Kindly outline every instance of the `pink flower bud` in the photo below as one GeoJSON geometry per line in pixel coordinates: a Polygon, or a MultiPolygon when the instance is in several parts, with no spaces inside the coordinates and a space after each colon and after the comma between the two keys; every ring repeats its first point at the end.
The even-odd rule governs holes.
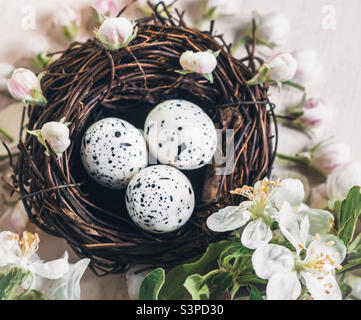
{"type": "Polygon", "coordinates": [[[54,21],[55,25],[65,27],[70,27],[74,24],[79,27],[81,23],[81,18],[80,13],[76,11],[72,8],[66,5],[64,5],[57,9],[54,17],[54,21]]]}
{"type": "Polygon", "coordinates": [[[103,44],[105,48],[112,50],[116,50],[122,47],[122,45],[128,41],[131,37],[133,33],[133,25],[130,20],[123,17],[118,17],[116,18],[110,18],[105,20],[99,28],[98,32],[96,34],[98,40],[103,44]]]}
{"type": "Polygon", "coordinates": [[[106,0],[96,0],[93,7],[97,12],[99,15],[105,17],[105,16],[110,17],[116,17],[118,10],[116,3],[112,2],[114,1],[106,0]]]}
{"type": "Polygon", "coordinates": [[[274,55],[268,59],[265,63],[270,69],[267,77],[271,80],[283,82],[287,81],[293,78],[296,72],[297,68],[297,62],[290,53],[279,53],[274,55]]]}
{"type": "Polygon", "coordinates": [[[351,160],[351,149],[349,145],[342,143],[329,142],[322,144],[313,152],[312,157],[312,162],[314,166],[322,171],[327,174],[330,174],[334,169],[347,163],[351,160]]]}
{"type": "Polygon", "coordinates": [[[30,100],[34,98],[34,95],[37,90],[40,90],[40,84],[38,79],[36,75],[31,71],[23,68],[19,68],[14,70],[10,80],[8,80],[8,89],[10,93],[14,98],[18,100],[22,100],[26,99],[30,100]]]}
{"type": "Polygon", "coordinates": [[[303,113],[302,120],[303,124],[309,127],[314,128],[319,127],[324,124],[328,116],[328,109],[325,103],[322,99],[310,99],[308,100],[307,100],[303,107],[304,115],[303,113]]]}
{"type": "Polygon", "coordinates": [[[186,51],[181,55],[180,59],[180,63],[183,69],[189,71],[199,73],[204,75],[213,72],[217,65],[217,59],[213,52],[198,52],[186,51]]]}

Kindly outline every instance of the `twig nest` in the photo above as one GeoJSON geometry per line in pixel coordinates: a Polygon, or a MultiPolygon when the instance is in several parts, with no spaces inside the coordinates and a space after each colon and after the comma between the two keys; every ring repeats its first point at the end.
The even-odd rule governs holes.
{"type": "MultiPolygon", "coordinates": [[[[123,272],[129,264],[147,264],[170,267],[189,260],[204,252],[209,243],[228,238],[229,234],[213,232],[206,227],[206,217],[222,208],[239,205],[239,199],[229,192],[242,185],[251,185],[269,175],[275,155],[273,136],[271,128],[273,107],[268,100],[268,84],[262,83],[249,86],[247,82],[254,77],[263,61],[251,55],[241,60],[234,59],[222,38],[210,32],[203,32],[186,26],[181,16],[174,17],[157,15],[137,21],[130,39],[126,39],[131,31],[129,23],[119,38],[117,32],[110,36],[117,46],[126,40],[127,47],[109,51],[98,39],[90,39],[84,43],[73,43],[49,66],[41,80],[41,89],[48,102],[44,108],[35,105],[28,108],[28,128],[41,128],[45,123],[65,118],[69,125],[70,145],[59,159],[52,152],[50,157],[44,154],[44,148],[34,136],[29,134],[19,142],[20,154],[14,170],[15,184],[22,196],[24,205],[32,222],[49,233],[65,238],[79,256],[91,258],[90,267],[98,274],[123,272]],[[96,132],[87,144],[88,130],[97,122],[109,118],[122,119],[138,129],[143,128],[147,117],[157,105],[169,100],[186,100],[190,104],[182,112],[172,111],[178,116],[155,119],[159,127],[168,121],[177,134],[185,129],[188,123],[201,128],[208,145],[199,145],[199,157],[190,157],[197,139],[186,134],[187,146],[168,144],[170,151],[175,152],[172,165],[185,163],[196,169],[179,171],[172,167],[167,175],[160,174],[136,188],[138,178],[134,175],[129,185],[128,204],[126,198],[127,189],[110,189],[108,182],[117,180],[117,166],[123,166],[129,174],[123,177],[123,182],[144,165],[138,162],[140,150],[130,152],[138,140],[127,141],[132,128],[119,132],[127,138],[123,142],[109,122],[109,130],[101,135],[96,132]],[[217,62],[210,56],[205,65],[199,62],[196,72],[181,72],[180,57],[187,51],[208,52],[212,52],[217,62]],[[215,156],[209,163],[203,166],[212,156],[215,141],[214,128],[218,128],[221,141],[217,146],[215,156]],[[160,220],[159,226],[152,225],[151,220],[165,218],[169,212],[174,212],[177,219],[160,220]],[[101,158],[105,161],[107,173],[100,173],[95,162],[101,158]],[[125,160],[114,165],[112,153],[116,149],[120,154],[115,158],[125,160]],[[108,185],[99,184],[93,177],[102,175],[108,185]],[[82,156],[90,166],[83,166],[82,156]],[[207,76],[200,74],[212,70],[207,76]],[[180,194],[174,193],[177,186],[180,194]],[[97,134],[98,144],[94,139],[97,134]]],[[[139,175],[153,168],[140,170],[139,175]]],[[[246,52],[254,52],[252,47],[246,52]]]]}

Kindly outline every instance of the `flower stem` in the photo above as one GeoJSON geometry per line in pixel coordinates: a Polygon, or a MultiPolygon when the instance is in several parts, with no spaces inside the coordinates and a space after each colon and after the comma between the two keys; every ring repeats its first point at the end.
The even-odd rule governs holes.
{"type": "Polygon", "coordinates": [[[1,135],[7,140],[11,143],[14,142],[14,138],[4,130],[0,128],[0,135],[1,135]]]}
{"type": "Polygon", "coordinates": [[[301,91],[305,91],[306,90],[305,87],[300,84],[289,80],[290,81],[287,81],[283,82],[284,85],[292,87],[297,89],[301,91]]]}

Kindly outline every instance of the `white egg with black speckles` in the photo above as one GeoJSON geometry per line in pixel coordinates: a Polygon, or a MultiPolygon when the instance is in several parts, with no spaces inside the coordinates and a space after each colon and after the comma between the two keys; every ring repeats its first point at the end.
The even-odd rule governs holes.
{"type": "Polygon", "coordinates": [[[171,165],[182,170],[191,170],[200,168],[207,164],[211,161],[216,150],[217,142],[217,131],[211,119],[200,107],[193,103],[185,100],[169,100],[159,104],[151,111],[146,120],[145,125],[145,136],[148,144],[149,150],[153,157],[158,159],[161,164],[171,165]]]}
{"type": "Polygon", "coordinates": [[[186,176],[176,168],[164,165],[156,165],[141,170],[138,174],[133,177],[128,186],[126,192],[126,205],[128,213],[137,226],[152,233],[168,233],[177,230],[189,220],[193,212],[195,201],[194,191],[190,182],[186,176]]]}
{"type": "Polygon", "coordinates": [[[124,189],[134,175],[138,173],[141,169],[147,166],[148,156],[146,144],[143,136],[140,131],[128,122],[118,118],[105,118],[95,123],[88,128],[83,138],[81,146],[81,157],[83,165],[90,177],[103,186],[112,189],[124,189]]]}

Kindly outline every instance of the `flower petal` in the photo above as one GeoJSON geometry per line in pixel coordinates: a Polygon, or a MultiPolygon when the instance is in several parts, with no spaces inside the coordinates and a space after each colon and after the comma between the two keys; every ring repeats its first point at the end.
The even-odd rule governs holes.
{"type": "Polygon", "coordinates": [[[283,272],[281,273],[277,273],[271,277],[267,285],[266,293],[267,295],[267,300],[296,300],[300,296],[302,289],[301,284],[297,276],[297,272],[283,272]]]}
{"type": "Polygon", "coordinates": [[[241,241],[244,246],[250,249],[255,249],[261,246],[270,242],[273,236],[272,232],[268,225],[267,225],[263,222],[262,218],[258,218],[257,220],[251,222],[247,225],[243,231],[241,238],[241,241]]]}
{"type": "Polygon", "coordinates": [[[306,258],[305,260],[313,259],[313,257],[322,256],[329,256],[334,263],[330,262],[332,268],[334,269],[343,262],[346,256],[347,250],[342,240],[334,235],[330,234],[320,236],[320,238],[313,241],[311,243],[308,247],[306,258]]]}
{"type": "Polygon", "coordinates": [[[65,252],[63,258],[48,262],[44,263],[42,261],[38,261],[32,262],[28,265],[28,269],[35,273],[36,274],[44,278],[51,279],[56,279],[61,278],[65,274],[68,272],[69,268],[68,258],[68,254],[69,253],[65,252]]]}
{"type": "Polygon", "coordinates": [[[300,180],[296,179],[286,179],[281,182],[281,186],[275,188],[272,192],[270,196],[271,200],[275,206],[279,209],[281,208],[284,202],[288,202],[292,206],[297,206],[301,204],[305,196],[304,186],[300,180]]]}
{"type": "Polygon", "coordinates": [[[223,232],[232,231],[237,229],[245,225],[249,220],[252,214],[247,210],[241,207],[237,206],[229,206],[215,213],[208,217],[207,221],[207,225],[210,230],[217,232],[223,232]]]}
{"type": "Polygon", "coordinates": [[[313,299],[318,300],[342,300],[342,294],[338,284],[334,276],[330,275],[325,275],[317,273],[307,272],[301,272],[301,276],[302,276],[306,284],[307,289],[308,289],[313,299]]]}
{"type": "Polygon", "coordinates": [[[286,238],[294,247],[296,250],[298,256],[303,248],[305,248],[308,234],[310,226],[307,215],[302,220],[300,226],[299,224],[296,213],[289,203],[285,202],[282,207],[279,213],[279,226],[281,231],[286,238]]]}
{"type": "Polygon", "coordinates": [[[46,279],[38,276],[35,278],[35,282],[32,288],[41,292],[49,299],[60,300],[80,300],[80,280],[84,273],[91,259],[82,259],[76,263],[69,266],[68,272],[58,279],[46,279]]]}
{"type": "Polygon", "coordinates": [[[258,248],[257,248],[252,257],[252,261],[253,267],[258,277],[265,279],[269,279],[276,274],[282,272],[289,272],[293,270],[294,266],[294,257],[291,251],[287,248],[283,246],[270,244],[267,244],[258,248]]]}
{"type": "Polygon", "coordinates": [[[18,241],[14,238],[15,234],[12,234],[14,233],[7,231],[5,231],[0,233],[0,267],[6,266],[10,264],[16,264],[20,262],[20,256],[19,258],[20,251],[19,244],[18,246],[18,241]]]}
{"type": "Polygon", "coordinates": [[[305,210],[298,211],[297,215],[302,219],[303,217],[307,216],[309,220],[310,224],[310,229],[309,231],[310,235],[314,236],[318,233],[319,234],[324,234],[328,233],[331,229],[334,222],[334,218],[332,214],[329,212],[325,210],[315,209],[303,209],[305,210]]]}

